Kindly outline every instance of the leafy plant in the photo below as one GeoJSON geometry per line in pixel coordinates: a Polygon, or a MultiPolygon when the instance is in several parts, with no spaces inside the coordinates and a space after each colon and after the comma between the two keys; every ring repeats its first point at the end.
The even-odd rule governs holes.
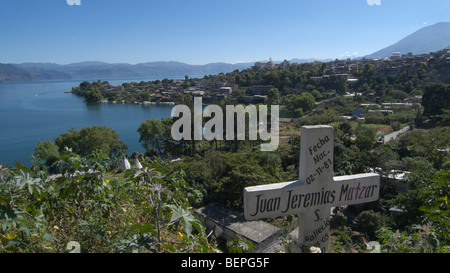
{"type": "Polygon", "coordinates": [[[246,253],[250,252],[254,250],[254,245],[249,241],[244,238],[240,235],[237,235],[235,239],[231,241],[228,241],[226,245],[227,245],[228,251],[231,253],[246,253]]]}
{"type": "Polygon", "coordinates": [[[396,231],[395,232],[388,228],[383,227],[378,232],[378,236],[381,240],[381,251],[391,253],[441,253],[450,251],[449,247],[441,244],[438,239],[435,231],[431,223],[424,226],[414,225],[412,233],[396,231]]]}
{"type": "Polygon", "coordinates": [[[214,251],[215,247],[209,241],[201,222],[193,215],[189,199],[198,199],[199,192],[189,187],[183,177],[182,171],[165,177],[160,160],[151,161],[141,170],[132,169],[117,176],[110,171],[109,157],[100,151],[95,151],[85,157],[80,156],[66,148],[61,154],[58,163],[59,175],[50,175],[42,173],[42,164],[36,165],[28,169],[18,162],[14,168],[0,167],[0,252],[64,252],[73,250],[67,248],[68,243],[76,241],[83,252],[207,252],[214,251]]]}

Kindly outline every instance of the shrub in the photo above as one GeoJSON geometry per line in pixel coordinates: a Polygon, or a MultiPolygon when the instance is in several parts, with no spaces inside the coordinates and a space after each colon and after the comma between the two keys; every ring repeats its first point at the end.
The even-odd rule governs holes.
{"type": "Polygon", "coordinates": [[[0,167],[0,252],[66,252],[67,245],[79,245],[82,252],[209,252],[214,250],[215,246],[209,243],[204,228],[192,212],[188,197],[195,199],[198,192],[190,188],[184,180],[182,173],[174,173],[168,176],[158,167],[159,162],[143,163],[145,169],[139,170],[133,169],[117,175],[109,172],[109,159],[105,154],[96,151],[87,157],[82,157],[66,149],[58,163],[61,173],[51,176],[35,167],[29,169],[18,163],[13,168],[0,167]]]}

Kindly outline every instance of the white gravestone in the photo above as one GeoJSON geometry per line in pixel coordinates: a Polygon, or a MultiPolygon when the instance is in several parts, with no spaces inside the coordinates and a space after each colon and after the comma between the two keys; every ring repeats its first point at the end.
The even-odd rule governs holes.
{"type": "Polygon", "coordinates": [[[298,181],[265,185],[245,188],[244,193],[244,215],[247,220],[254,220],[266,218],[272,218],[287,215],[299,214],[299,245],[309,244],[319,247],[322,253],[327,251],[328,247],[330,224],[330,211],[332,207],[365,203],[379,200],[380,178],[378,174],[361,174],[337,177],[333,177],[333,157],[334,139],[333,126],[303,126],[301,132],[300,168],[298,181]]]}

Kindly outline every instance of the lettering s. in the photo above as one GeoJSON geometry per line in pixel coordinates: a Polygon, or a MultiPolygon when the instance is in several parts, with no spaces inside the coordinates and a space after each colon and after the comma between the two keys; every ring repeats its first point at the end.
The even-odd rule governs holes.
{"type": "Polygon", "coordinates": [[[321,220],[319,214],[320,210],[318,209],[315,210],[316,219],[314,221],[316,222],[321,220]]]}

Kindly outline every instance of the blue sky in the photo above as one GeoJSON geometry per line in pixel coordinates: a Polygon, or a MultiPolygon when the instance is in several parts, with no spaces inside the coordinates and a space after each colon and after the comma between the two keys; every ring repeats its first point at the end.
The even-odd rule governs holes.
{"type": "Polygon", "coordinates": [[[271,57],[275,60],[299,58],[340,58],[347,55],[360,56],[372,53],[393,43],[427,25],[450,21],[450,0],[269,0],[105,0],[81,0],[81,5],[68,5],[66,0],[0,0],[0,63],[45,62],[64,64],[85,61],[101,61],[113,63],[138,63],[156,61],[177,61],[193,64],[203,64],[215,62],[240,62],[266,60],[271,57]],[[377,2],[381,5],[369,5],[368,2],[377,2]]]}

